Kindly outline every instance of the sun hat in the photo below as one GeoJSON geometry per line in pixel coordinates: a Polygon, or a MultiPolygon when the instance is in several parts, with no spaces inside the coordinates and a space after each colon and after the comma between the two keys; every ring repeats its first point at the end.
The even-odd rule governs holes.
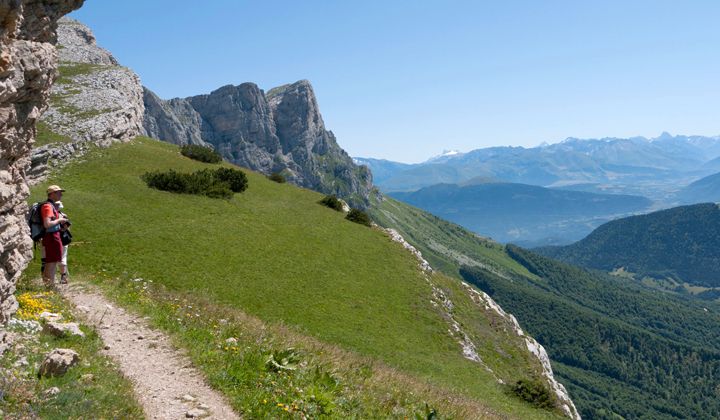
{"type": "Polygon", "coordinates": [[[47,194],[49,194],[55,192],[62,192],[66,191],[57,185],[52,185],[47,188],[47,194]]]}

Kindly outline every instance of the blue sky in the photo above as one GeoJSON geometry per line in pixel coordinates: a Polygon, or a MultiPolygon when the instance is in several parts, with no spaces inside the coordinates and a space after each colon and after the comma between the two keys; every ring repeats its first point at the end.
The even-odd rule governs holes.
{"type": "Polygon", "coordinates": [[[110,50],[121,63],[137,71],[145,85],[164,98],[207,93],[223,85],[253,81],[265,90],[304,78],[312,81],[327,128],[335,133],[339,142],[351,155],[417,163],[446,149],[468,150],[495,145],[533,146],[570,137],[590,138],[605,137],[656,136],[662,133],[720,135],[720,31],[716,30],[720,9],[719,1],[431,1],[345,1],[133,0],[113,1],[89,0],[73,16],[92,27],[100,45],[110,50]]]}

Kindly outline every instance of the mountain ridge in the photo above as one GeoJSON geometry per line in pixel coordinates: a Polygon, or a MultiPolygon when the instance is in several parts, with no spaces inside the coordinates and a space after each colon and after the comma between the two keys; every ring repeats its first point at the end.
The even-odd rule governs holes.
{"type": "Polygon", "coordinates": [[[372,175],[366,167],[356,165],[352,159],[338,144],[334,134],[325,127],[313,89],[309,81],[302,80],[270,89],[267,94],[255,84],[226,85],[206,94],[164,101],[145,87],[144,94],[146,113],[144,127],[151,137],[177,144],[195,144],[210,145],[231,162],[269,174],[281,173],[291,182],[297,185],[342,197],[358,207],[366,208],[372,188],[372,175]]]}
{"type": "Polygon", "coordinates": [[[550,187],[578,184],[594,184],[609,191],[646,196],[660,200],[671,199],[679,185],[686,185],[699,178],[713,173],[712,168],[702,166],[720,156],[720,136],[683,136],[662,135],[651,139],[640,137],[625,139],[610,138],[598,139],[583,139],[569,138],[562,142],[530,148],[509,146],[484,148],[445,157],[437,157],[423,163],[398,165],[394,162],[368,158],[358,159],[375,171],[384,171],[384,176],[375,183],[383,192],[408,191],[439,183],[459,183],[478,176],[495,178],[501,180],[550,187]]]}
{"type": "Polygon", "coordinates": [[[492,179],[475,178],[462,184],[436,184],[413,192],[389,193],[390,196],[425,210],[444,219],[457,223],[483,236],[489,236],[501,242],[546,243],[551,240],[555,243],[568,243],[581,238],[602,223],[615,218],[644,211],[652,205],[652,201],[640,196],[604,194],[548,188],[532,185],[497,181],[492,179]]]}
{"type": "MultiPolygon", "coordinates": [[[[480,292],[420,265],[398,236],[388,237],[385,231],[350,223],[343,214],[318,204],[321,194],[291,185],[274,183],[259,173],[248,170],[249,189],[228,200],[157,191],[146,186],[140,176],[147,170],[193,171],[232,164],[205,164],[183,157],[174,145],[148,138],[139,138],[107,148],[92,150],[83,158],[54,173],[52,180],[73,192],[63,202],[73,211],[74,225],[83,235],[86,246],[78,247],[74,259],[75,274],[92,277],[103,272],[101,283],[113,294],[130,292],[132,304],[155,304],[151,294],[136,295],[131,289],[140,277],[153,286],[179,293],[195,311],[202,311],[191,298],[228,306],[317,339],[377,360],[410,375],[499,412],[541,418],[560,415],[561,405],[541,411],[507,392],[519,379],[538,380],[549,389],[561,389],[547,369],[540,345],[527,346],[531,339],[519,330],[513,319],[480,292]],[[116,231],[113,242],[101,240],[116,231]],[[101,215],[96,210],[101,204],[106,211],[101,215]],[[175,254],[186,255],[179,264],[175,254]]],[[[234,394],[237,372],[220,366],[211,367],[228,386],[221,388],[234,394]]],[[[259,366],[252,365],[253,372],[267,373],[264,356],[259,366]]],[[[33,199],[44,194],[40,186],[33,188],[33,199]]],[[[210,340],[226,343],[211,330],[210,340]]],[[[572,400],[563,401],[573,418],[572,400]]],[[[211,342],[211,354],[224,353],[211,342]]],[[[255,380],[242,385],[256,391],[255,380]]],[[[257,398],[245,397],[241,399],[259,405],[257,398]]],[[[348,408],[337,402],[339,414],[348,408]]],[[[266,344],[275,352],[277,342],[266,344]]],[[[174,314],[167,321],[180,322],[174,314]]],[[[231,352],[228,357],[242,361],[231,352]]]]}

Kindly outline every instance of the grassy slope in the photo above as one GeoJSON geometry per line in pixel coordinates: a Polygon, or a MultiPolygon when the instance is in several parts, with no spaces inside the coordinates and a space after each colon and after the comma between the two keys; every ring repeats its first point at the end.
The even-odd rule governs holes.
{"type": "Polygon", "coordinates": [[[73,141],[68,137],[64,136],[53,131],[45,122],[39,121],[36,126],[37,131],[36,140],[34,146],[35,148],[42,146],[55,143],[70,143],[73,141]]]}
{"type": "MultiPolygon", "coordinates": [[[[286,323],[297,331],[375,358],[434,383],[483,401],[491,409],[525,418],[548,416],[511,397],[481,367],[461,357],[459,345],[447,336],[447,324],[429,303],[430,287],[420,273],[415,259],[381,232],[347,222],[342,215],[316,204],[321,195],[289,185],[272,183],[259,174],[249,173],[250,189],[228,201],[149,190],[138,177],[146,171],[156,169],[192,170],[208,166],[180,156],[175,146],[145,139],[93,152],[82,163],[72,164],[47,182],[58,183],[68,190],[63,200],[72,219],[76,242],[72,247],[70,259],[76,272],[103,273],[125,281],[138,276],[164,286],[170,292],[186,292],[217,304],[240,308],[264,321],[286,323]]],[[[537,372],[509,336],[504,341],[495,337],[508,356],[495,360],[497,372],[510,382],[537,372]]],[[[494,335],[488,325],[469,320],[473,336],[494,335]]],[[[42,198],[41,186],[33,190],[33,199],[42,198]]]]}
{"type": "Polygon", "coordinates": [[[481,266],[500,271],[534,277],[526,268],[516,262],[506,254],[504,246],[493,241],[479,236],[462,227],[434,216],[426,212],[391,198],[385,197],[383,201],[375,203],[371,211],[373,217],[381,226],[391,227],[399,231],[406,239],[420,250],[434,268],[453,275],[458,275],[458,271],[461,264],[471,266],[481,266]]]}

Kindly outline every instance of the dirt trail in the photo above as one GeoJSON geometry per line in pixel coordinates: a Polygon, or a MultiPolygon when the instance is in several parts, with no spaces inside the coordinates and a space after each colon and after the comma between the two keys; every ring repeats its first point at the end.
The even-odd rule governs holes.
{"type": "Polygon", "coordinates": [[[86,285],[75,284],[62,289],[62,294],[78,308],[77,315],[88,324],[94,326],[106,345],[104,352],[117,362],[122,373],[132,381],[138,399],[148,419],[181,419],[196,417],[216,419],[239,419],[238,415],[234,413],[222,396],[207,385],[202,376],[192,365],[190,360],[173,346],[166,335],[149,327],[144,319],[117,307],[98,292],[86,285]]]}

